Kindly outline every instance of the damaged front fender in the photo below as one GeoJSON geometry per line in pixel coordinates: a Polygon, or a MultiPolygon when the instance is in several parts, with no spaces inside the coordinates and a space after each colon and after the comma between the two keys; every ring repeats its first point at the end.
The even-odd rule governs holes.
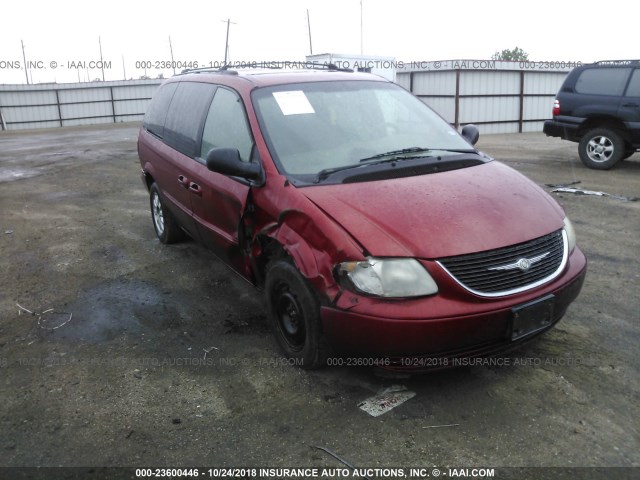
{"type": "Polygon", "coordinates": [[[334,265],[347,259],[362,258],[362,249],[340,228],[325,218],[312,219],[306,212],[296,209],[283,210],[277,221],[264,226],[257,236],[265,236],[276,241],[293,260],[301,274],[309,280],[319,292],[324,294],[331,303],[341,291],[333,276],[333,269],[334,265]],[[347,249],[336,247],[337,239],[341,239],[340,245],[347,245],[347,249]]]}

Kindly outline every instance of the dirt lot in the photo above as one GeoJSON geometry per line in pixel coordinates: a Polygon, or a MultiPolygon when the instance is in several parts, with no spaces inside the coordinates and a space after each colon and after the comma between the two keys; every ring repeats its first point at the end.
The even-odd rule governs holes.
{"type": "MultiPolygon", "coordinates": [[[[137,124],[72,128],[0,133],[0,466],[181,466],[344,467],[319,447],[327,447],[357,467],[637,467],[603,472],[610,478],[632,478],[640,468],[640,259],[640,202],[608,197],[553,193],[575,224],[579,244],[591,262],[582,294],[554,330],[510,355],[510,366],[476,366],[404,378],[384,378],[369,369],[335,367],[309,372],[286,365],[269,333],[261,295],[193,241],[167,247],[157,241],[151,224],[147,194],[140,180],[136,148],[137,124]],[[357,407],[360,402],[392,385],[403,385],[417,395],[384,415],[374,418],[357,407]],[[19,312],[18,304],[37,315],[19,312]]],[[[484,136],[478,146],[543,185],[582,181],[578,186],[627,197],[640,197],[640,152],[607,173],[588,170],[578,161],[576,145],[536,134],[484,136]]],[[[529,470],[533,477],[556,478],[562,470],[529,470]]],[[[589,469],[573,478],[586,478],[589,469]]]]}

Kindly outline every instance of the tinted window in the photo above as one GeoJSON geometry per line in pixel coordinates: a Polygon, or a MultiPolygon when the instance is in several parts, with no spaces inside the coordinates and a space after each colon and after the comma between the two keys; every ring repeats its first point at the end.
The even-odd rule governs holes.
{"type": "Polygon", "coordinates": [[[145,115],[143,123],[144,127],[149,131],[162,138],[163,134],[164,124],[171,101],[177,87],[177,83],[170,83],[162,86],[155,92],[149,107],[145,115]]]}
{"type": "Polygon", "coordinates": [[[203,120],[216,87],[210,84],[190,82],[180,82],[174,95],[168,113],[164,131],[164,139],[166,143],[187,156],[194,157],[198,154],[199,138],[203,120]]]}
{"type": "Polygon", "coordinates": [[[626,96],[640,97],[640,69],[635,69],[630,81],[627,91],[626,96]]]}
{"type": "Polygon", "coordinates": [[[590,68],[583,71],[576,83],[576,92],[585,94],[606,95],[622,95],[631,69],[627,68],[590,68]]]}
{"type": "Polygon", "coordinates": [[[215,147],[238,148],[242,161],[249,161],[253,142],[246,118],[241,99],[233,92],[224,88],[218,88],[209,110],[203,133],[201,151],[201,157],[205,157],[208,151],[215,147]]]}

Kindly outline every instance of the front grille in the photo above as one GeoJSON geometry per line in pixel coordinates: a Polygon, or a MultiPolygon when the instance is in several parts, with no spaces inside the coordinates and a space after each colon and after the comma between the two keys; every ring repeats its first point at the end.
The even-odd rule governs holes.
{"type": "Polygon", "coordinates": [[[488,251],[440,259],[438,263],[462,286],[473,293],[484,296],[498,296],[516,293],[538,286],[556,277],[562,270],[566,263],[567,251],[567,243],[563,230],[559,230],[550,234],[525,243],[488,251]]]}

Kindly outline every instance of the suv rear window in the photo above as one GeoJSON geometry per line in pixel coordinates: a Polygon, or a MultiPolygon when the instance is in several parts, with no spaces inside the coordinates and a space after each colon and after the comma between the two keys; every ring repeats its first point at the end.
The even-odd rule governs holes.
{"type": "Polygon", "coordinates": [[[628,79],[631,68],[591,68],[584,70],[578,79],[575,88],[576,92],[584,94],[605,95],[617,96],[622,95],[628,79]]]}
{"type": "Polygon", "coordinates": [[[628,87],[627,90],[626,96],[635,97],[640,97],[640,69],[636,69],[633,74],[628,87]]]}

